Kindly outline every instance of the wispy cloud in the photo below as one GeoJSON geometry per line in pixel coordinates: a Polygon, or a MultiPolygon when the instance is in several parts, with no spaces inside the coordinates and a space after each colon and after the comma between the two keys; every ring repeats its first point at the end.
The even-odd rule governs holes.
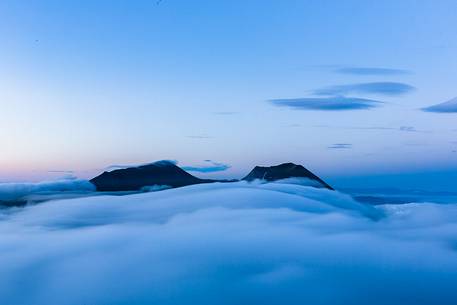
{"type": "Polygon", "coordinates": [[[0,201],[10,201],[27,200],[28,196],[36,194],[57,194],[64,195],[64,193],[75,192],[91,192],[95,191],[95,186],[86,180],[78,179],[61,179],[53,181],[47,181],[36,183],[0,183],[0,201]]]}
{"type": "Polygon", "coordinates": [[[287,127],[294,128],[301,127],[301,124],[295,123],[291,123],[293,124],[288,124],[284,126],[287,127]]]}
{"type": "Polygon", "coordinates": [[[102,169],[105,171],[111,171],[115,170],[128,168],[132,167],[141,166],[139,165],[123,165],[118,164],[114,165],[110,165],[102,169]]]}
{"type": "Polygon", "coordinates": [[[457,97],[443,103],[442,103],[421,109],[426,112],[445,113],[457,113],[457,97]]]}
{"type": "Polygon", "coordinates": [[[424,133],[429,132],[431,131],[419,130],[417,129],[413,126],[401,126],[399,127],[350,127],[350,129],[372,130],[389,130],[405,132],[414,132],[419,133],[423,132],[424,133]]]}
{"type": "Polygon", "coordinates": [[[341,96],[337,96],[333,97],[328,97],[322,98],[318,97],[302,98],[280,99],[273,99],[269,101],[274,105],[280,107],[288,107],[297,110],[311,110],[332,111],[355,110],[359,110],[368,109],[380,106],[383,102],[375,100],[370,99],[358,98],[347,97],[341,96]]]}
{"type": "Polygon", "coordinates": [[[401,126],[400,129],[400,131],[413,132],[418,132],[418,131],[415,127],[411,126],[401,126]]]}
{"type": "Polygon", "coordinates": [[[345,129],[358,130],[386,130],[391,131],[410,132],[425,133],[429,133],[432,131],[420,130],[417,129],[413,126],[406,126],[394,127],[372,126],[341,126],[321,125],[315,125],[312,127],[325,128],[345,129]]]}
{"type": "Polygon", "coordinates": [[[418,147],[422,147],[429,146],[429,144],[425,143],[406,143],[403,145],[407,146],[418,147]]]}
{"type": "Polygon", "coordinates": [[[196,139],[209,139],[213,138],[213,137],[206,135],[190,135],[186,136],[187,138],[196,139]]]}
{"type": "Polygon", "coordinates": [[[398,128],[385,127],[377,126],[370,126],[368,127],[344,127],[342,128],[348,129],[365,130],[401,130],[398,128]]]}
{"type": "Polygon", "coordinates": [[[413,126],[409,126],[391,127],[386,127],[374,126],[372,127],[346,127],[346,129],[350,129],[367,130],[391,130],[395,131],[412,132],[423,132],[418,130],[413,126]]]}
{"type": "Polygon", "coordinates": [[[408,84],[395,82],[371,82],[369,83],[361,83],[342,85],[330,86],[315,90],[312,92],[316,95],[320,95],[333,96],[337,95],[358,94],[375,94],[393,96],[402,95],[411,92],[416,88],[408,84]]]}
{"type": "Polygon", "coordinates": [[[146,166],[147,165],[164,163],[166,162],[177,165],[179,161],[175,160],[162,160],[158,161],[152,162],[137,164],[126,164],[122,165],[120,164],[110,165],[102,169],[105,171],[111,171],[120,169],[124,169],[134,167],[146,166]]]}
{"type": "Polygon", "coordinates": [[[352,148],[352,144],[346,143],[335,143],[337,144],[333,144],[327,147],[330,149],[350,149],[352,148]]]}
{"type": "Polygon", "coordinates": [[[240,112],[225,111],[222,111],[218,112],[213,112],[213,114],[218,115],[228,115],[226,116],[235,115],[239,113],[240,112]]]}
{"type": "Polygon", "coordinates": [[[72,174],[75,172],[72,170],[49,170],[48,173],[57,173],[68,174],[72,174]]]}
{"type": "Polygon", "coordinates": [[[360,75],[364,76],[367,75],[378,75],[383,76],[400,75],[411,74],[411,71],[400,69],[387,68],[373,67],[344,67],[334,70],[334,71],[341,74],[360,75]]]}
{"type": "Polygon", "coordinates": [[[217,172],[224,171],[230,168],[232,166],[223,163],[215,162],[211,160],[205,160],[203,161],[207,164],[200,166],[185,166],[181,168],[187,171],[197,172],[206,173],[217,172]]]}
{"type": "Polygon", "coordinates": [[[46,171],[50,174],[55,174],[59,175],[58,179],[61,180],[76,180],[77,178],[75,171],[71,170],[48,170],[50,171],[46,171]]]}

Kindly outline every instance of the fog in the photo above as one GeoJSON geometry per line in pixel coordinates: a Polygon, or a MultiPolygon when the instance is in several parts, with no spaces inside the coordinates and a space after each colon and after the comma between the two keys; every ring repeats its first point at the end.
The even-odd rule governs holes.
{"type": "Polygon", "coordinates": [[[249,183],[245,182],[204,184],[155,192],[121,196],[103,196],[51,201],[22,208],[0,210],[0,304],[273,304],[455,304],[457,297],[455,286],[457,279],[457,204],[418,203],[374,206],[358,203],[345,194],[284,181],[280,183],[249,183]]]}
{"type": "Polygon", "coordinates": [[[87,180],[85,180],[70,178],[52,181],[48,181],[36,183],[0,183],[0,201],[13,201],[25,199],[26,200],[28,196],[35,195],[60,194],[74,192],[78,192],[82,193],[95,191],[95,186],[87,180]]]}

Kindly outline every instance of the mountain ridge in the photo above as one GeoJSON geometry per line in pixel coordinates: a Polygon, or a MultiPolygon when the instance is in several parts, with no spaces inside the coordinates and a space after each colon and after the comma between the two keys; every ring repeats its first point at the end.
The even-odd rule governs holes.
{"type": "Polygon", "coordinates": [[[197,184],[220,182],[228,182],[262,180],[273,181],[290,178],[305,178],[318,183],[312,186],[333,190],[333,188],[303,166],[292,163],[284,163],[274,166],[267,167],[257,166],[246,176],[240,180],[224,180],[204,179],[196,177],[181,168],[171,161],[163,160],[149,164],[110,171],[106,171],[90,180],[91,183],[95,185],[97,191],[133,191],[140,190],[145,187],[154,185],[163,186],[174,188],[197,184]]]}
{"type": "Polygon", "coordinates": [[[265,166],[256,166],[248,175],[241,179],[245,181],[252,181],[257,179],[269,181],[274,181],[291,178],[305,178],[319,183],[322,188],[327,188],[331,190],[335,190],[333,188],[317,176],[303,166],[289,162],[273,166],[263,167],[265,166]]]}

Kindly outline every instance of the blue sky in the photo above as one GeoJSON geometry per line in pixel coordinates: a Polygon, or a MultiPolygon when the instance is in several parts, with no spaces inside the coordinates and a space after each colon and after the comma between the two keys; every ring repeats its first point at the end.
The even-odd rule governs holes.
{"type": "Polygon", "coordinates": [[[0,181],[51,179],[63,171],[71,171],[82,177],[87,177],[112,164],[139,164],[162,159],[178,160],[181,165],[200,169],[199,175],[226,177],[242,177],[252,166],[292,161],[303,165],[335,183],[347,184],[365,177],[420,175],[422,182],[431,176],[437,187],[449,182],[448,175],[437,176],[435,172],[454,173],[457,168],[457,115],[454,104],[436,108],[428,108],[456,98],[457,68],[457,2],[452,1],[251,1],[106,1],[1,1],[0,6],[0,103],[2,117],[0,121],[0,181]],[[200,170],[215,165],[223,170],[200,170]]]}

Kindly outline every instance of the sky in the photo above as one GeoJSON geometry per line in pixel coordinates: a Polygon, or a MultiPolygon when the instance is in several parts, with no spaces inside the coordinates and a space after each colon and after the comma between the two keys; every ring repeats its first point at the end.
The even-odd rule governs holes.
{"type": "Polygon", "coordinates": [[[454,186],[457,178],[457,94],[457,2],[449,0],[433,1],[254,1],[101,1],[4,1],[0,2],[0,144],[0,182],[47,180],[66,175],[88,178],[113,165],[140,164],[163,159],[174,160],[201,176],[229,178],[244,176],[253,166],[293,162],[301,164],[332,183],[343,186],[389,186],[407,183],[409,187],[448,188],[454,186]]]}

